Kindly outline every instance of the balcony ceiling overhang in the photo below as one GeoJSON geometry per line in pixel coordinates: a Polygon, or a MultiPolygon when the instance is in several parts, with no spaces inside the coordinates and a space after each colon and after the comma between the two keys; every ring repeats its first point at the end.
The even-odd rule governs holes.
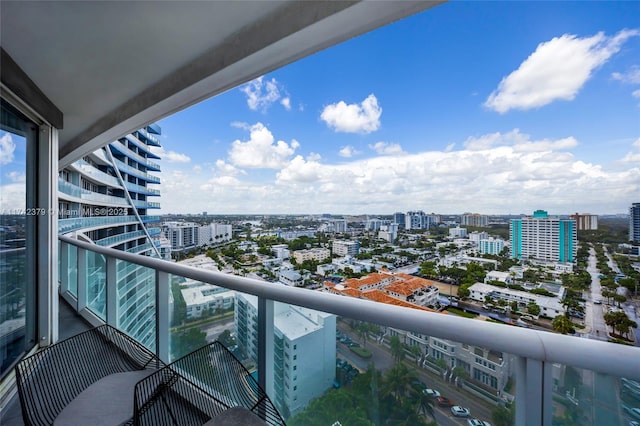
{"type": "Polygon", "coordinates": [[[148,1],[131,2],[47,1],[40,2],[3,0],[0,6],[0,40],[2,48],[62,114],[63,125],[59,132],[60,168],[102,146],[143,126],[315,52],[389,23],[437,5],[442,1],[148,1]]]}

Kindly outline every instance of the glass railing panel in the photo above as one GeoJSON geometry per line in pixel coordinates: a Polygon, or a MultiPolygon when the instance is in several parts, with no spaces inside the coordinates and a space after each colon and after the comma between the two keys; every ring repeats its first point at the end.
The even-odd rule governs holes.
{"type": "Polygon", "coordinates": [[[553,425],[579,424],[587,426],[594,425],[633,425],[635,420],[640,425],[640,371],[635,378],[622,378],[561,364],[553,364],[552,374],[553,386],[552,402],[553,406],[553,425]]]}
{"type": "Polygon", "coordinates": [[[515,412],[515,357],[458,342],[426,336],[290,305],[275,303],[274,328],[274,364],[272,385],[268,392],[279,410],[291,425],[322,424],[344,419],[348,424],[357,424],[466,425],[469,419],[479,419],[492,424],[513,424],[515,412]],[[499,418],[508,419],[507,423],[498,422],[499,418]]]}
{"type": "Polygon", "coordinates": [[[117,327],[140,342],[152,351],[156,350],[156,270],[121,260],[116,260],[116,285],[117,289],[116,316],[116,323],[117,327]]]}
{"type": "Polygon", "coordinates": [[[78,284],[78,266],[77,258],[78,248],[75,246],[69,244],[65,244],[67,252],[68,264],[67,270],[59,272],[66,274],[67,283],[69,292],[77,298],[78,284]]]}
{"type": "MultiPolygon", "coordinates": [[[[175,275],[169,275],[170,291],[170,309],[169,342],[170,359],[174,360],[216,340],[221,342],[236,355],[250,372],[255,372],[256,366],[252,358],[239,348],[238,341],[238,328],[236,324],[236,292],[219,286],[203,283],[175,275]]],[[[243,304],[240,308],[240,312],[256,317],[258,312],[243,304]]],[[[257,345],[246,349],[252,353],[257,353],[257,345]]]]}
{"type": "Polygon", "coordinates": [[[91,251],[86,251],[86,258],[85,272],[86,276],[86,283],[87,307],[100,318],[106,320],[106,262],[104,256],[91,251]]]}

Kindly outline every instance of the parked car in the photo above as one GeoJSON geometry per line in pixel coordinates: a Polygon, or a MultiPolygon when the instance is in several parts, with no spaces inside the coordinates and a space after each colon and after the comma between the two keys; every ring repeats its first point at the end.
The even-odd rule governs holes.
{"type": "Polygon", "coordinates": [[[438,396],[436,400],[438,405],[444,407],[450,407],[454,405],[454,401],[442,396],[438,396]]]}
{"type": "Polygon", "coordinates": [[[471,412],[467,409],[463,407],[459,406],[455,406],[451,407],[451,413],[456,417],[469,417],[471,412]]]}
{"type": "Polygon", "coordinates": [[[441,396],[440,392],[434,389],[427,388],[422,391],[423,394],[430,397],[437,398],[441,396]]]}
{"type": "Polygon", "coordinates": [[[593,301],[593,303],[598,305],[602,304],[602,301],[599,299],[597,299],[593,301]]]}
{"type": "Polygon", "coordinates": [[[467,425],[470,426],[490,426],[492,425],[488,422],[475,418],[471,419],[468,419],[467,421],[467,425]]]}

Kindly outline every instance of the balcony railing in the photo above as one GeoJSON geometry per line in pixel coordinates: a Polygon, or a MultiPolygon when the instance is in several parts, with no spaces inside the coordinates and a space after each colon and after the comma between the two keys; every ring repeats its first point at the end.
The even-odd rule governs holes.
{"type": "Polygon", "coordinates": [[[58,185],[59,192],[84,201],[88,201],[106,205],[119,206],[127,206],[128,202],[125,198],[98,193],[85,189],[59,178],[58,185]]]}
{"type": "Polygon", "coordinates": [[[107,247],[113,246],[123,242],[131,240],[145,237],[146,235],[144,231],[132,231],[134,232],[129,232],[116,235],[108,237],[95,241],[96,244],[107,247]]]}
{"type": "Polygon", "coordinates": [[[115,159],[116,165],[120,171],[130,174],[137,177],[142,178],[152,183],[160,183],[160,178],[157,176],[149,174],[143,171],[130,166],[119,160],[115,159]]]}
{"type": "Polygon", "coordinates": [[[129,148],[119,141],[115,141],[110,144],[111,146],[122,154],[146,166],[149,170],[156,171],[160,171],[160,165],[136,153],[129,149],[129,148]]]}
{"type": "MultiPolygon", "coordinates": [[[[61,235],[67,233],[81,229],[94,229],[107,226],[120,225],[130,223],[137,223],[137,216],[129,215],[127,216],[106,216],[84,217],[61,219],[58,222],[58,231],[61,235]]],[[[143,215],[141,218],[143,222],[147,223],[160,221],[160,216],[155,216],[143,215]]]]}
{"type": "MultiPolygon", "coordinates": [[[[92,177],[95,180],[101,183],[118,188],[122,188],[121,184],[115,176],[112,176],[96,168],[84,160],[81,159],[72,164],[72,167],[76,168],[78,171],[86,176],[92,177]]],[[[95,152],[101,152],[100,150],[95,152]]]]}
{"type": "MultiPolygon", "coordinates": [[[[251,365],[250,355],[257,347],[257,369],[259,381],[277,403],[295,407],[297,396],[293,385],[285,392],[274,395],[292,375],[302,382],[305,370],[296,368],[294,348],[288,346],[289,358],[282,355],[279,343],[276,356],[275,329],[292,322],[297,314],[302,320],[314,310],[318,317],[308,324],[323,325],[342,335],[352,334],[352,340],[359,333],[350,328],[356,323],[376,324],[377,331],[367,331],[362,337],[384,353],[391,340],[398,337],[411,346],[428,348],[428,353],[417,351],[409,365],[421,380],[432,381],[460,404],[471,408],[472,415],[490,420],[490,411],[510,398],[501,392],[508,388],[511,399],[515,398],[515,421],[517,425],[551,425],[556,407],[560,403],[567,410],[580,409],[579,425],[620,424],[630,409],[626,400],[621,400],[622,378],[640,380],[640,348],[440,314],[292,287],[187,266],[88,244],[60,235],[60,281],[63,295],[77,305],[78,311],[96,324],[103,320],[117,327],[121,324],[136,324],[125,331],[149,346],[164,360],[168,361],[191,349],[187,332],[189,321],[204,317],[201,309],[180,308],[176,300],[195,292],[197,287],[179,285],[188,279],[235,291],[237,308],[232,317],[224,313],[219,314],[220,324],[237,329],[236,338],[246,361],[251,365]],[[455,350],[470,355],[468,360],[454,361],[426,343],[429,338],[444,339],[452,345],[476,346],[502,355],[502,364],[491,363],[499,372],[474,364],[481,351],[455,350]],[[615,402],[605,409],[596,406],[594,400],[601,390],[600,385],[616,394],[606,396],[615,402]],[[149,321],[153,321],[155,336],[136,336],[136,330],[144,330],[149,321]],[[137,292],[155,297],[145,297],[148,306],[143,306],[136,297],[137,292]],[[132,279],[138,269],[132,264],[144,267],[139,280],[132,279]],[[459,372],[453,378],[454,366],[467,370],[468,376],[459,372]],[[254,323],[257,330],[257,341],[250,339],[254,323]],[[127,285],[118,284],[126,271],[127,285]],[[282,303],[289,307],[285,315],[282,303]]],[[[334,357],[330,363],[356,358],[343,341],[332,339],[334,346],[326,345],[321,359],[334,357]]],[[[319,383],[320,388],[328,390],[332,383],[319,383]]],[[[355,369],[367,370],[367,361],[355,369]]],[[[347,381],[352,374],[341,374],[347,381]]]]}

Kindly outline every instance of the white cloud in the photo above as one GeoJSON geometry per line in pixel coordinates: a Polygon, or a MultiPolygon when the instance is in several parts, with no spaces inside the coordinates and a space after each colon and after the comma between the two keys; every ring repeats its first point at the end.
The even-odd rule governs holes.
{"type": "Polygon", "coordinates": [[[339,154],[341,157],[350,158],[361,153],[361,152],[357,150],[352,146],[346,145],[348,146],[344,146],[339,150],[339,154]]]}
{"type": "Polygon", "coordinates": [[[14,152],[16,147],[14,142],[13,142],[11,134],[5,133],[0,139],[0,164],[3,165],[11,163],[14,159],[14,152]]]}
{"type": "Polygon", "coordinates": [[[555,140],[544,139],[537,141],[530,141],[530,135],[521,133],[519,129],[515,129],[511,131],[503,134],[499,132],[483,135],[479,137],[469,137],[464,143],[464,147],[469,150],[474,151],[485,150],[502,146],[510,146],[516,152],[537,152],[566,150],[577,146],[578,142],[575,138],[571,137],[555,140]]]}
{"type": "Polygon", "coordinates": [[[575,35],[564,34],[549,41],[538,45],[536,49],[515,71],[503,78],[497,89],[490,94],[484,105],[500,113],[505,113],[512,109],[526,110],[541,107],[557,100],[572,100],[592,75],[593,71],[605,63],[613,55],[619,51],[623,43],[629,38],[640,34],[638,30],[623,30],[614,36],[608,37],[602,32],[590,37],[580,38],[575,35]]]}
{"type": "Polygon", "coordinates": [[[202,172],[202,167],[199,165],[194,165],[192,169],[194,172],[198,173],[202,172]]]}
{"type": "Polygon", "coordinates": [[[0,206],[6,207],[7,209],[19,211],[24,209],[26,205],[26,188],[25,183],[14,183],[0,186],[0,206]]]}
{"type": "Polygon", "coordinates": [[[625,73],[615,72],[611,74],[613,79],[621,81],[625,83],[636,84],[640,84],[640,66],[634,65],[625,73]]]}
{"type": "Polygon", "coordinates": [[[250,130],[250,125],[247,123],[245,122],[235,121],[230,123],[231,127],[239,128],[242,129],[246,130],[250,130]]]}
{"type": "Polygon", "coordinates": [[[236,176],[240,174],[246,174],[246,172],[233,166],[234,165],[229,164],[222,160],[217,160],[215,164],[216,169],[218,173],[218,175],[223,176],[236,176]]]}
{"type": "Polygon", "coordinates": [[[445,152],[450,152],[455,148],[456,144],[457,143],[452,143],[448,145],[447,145],[445,149],[445,152]]]}
{"type": "Polygon", "coordinates": [[[320,117],[328,126],[338,132],[357,133],[370,133],[377,130],[380,126],[380,117],[383,109],[379,107],[377,99],[373,93],[359,104],[347,104],[343,101],[326,106],[323,110],[320,117]]]}
{"type": "Polygon", "coordinates": [[[258,110],[265,112],[274,103],[279,100],[281,105],[288,111],[291,109],[291,99],[282,85],[274,78],[265,81],[264,76],[260,76],[239,88],[247,97],[247,104],[251,110],[258,110]]]}
{"type": "Polygon", "coordinates": [[[171,163],[187,163],[191,161],[190,157],[184,154],[173,151],[165,151],[164,147],[151,147],[151,151],[155,154],[161,157],[161,159],[171,163]]]}
{"type": "Polygon", "coordinates": [[[369,148],[375,151],[381,155],[400,155],[404,154],[404,152],[399,144],[392,144],[381,141],[369,146],[369,148]]]}
{"type": "MultiPolygon", "coordinates": [[[[197,175],[190,170],[167,172],[162,185],[162,212],[187,213],[197,211],[256,214],[283,213],[324,213],[349,214],[372,213],[384,214],[415,209],[445,213],[460,213],[470,209],[488,214],[529,213],[540,207],[556,214],[584,211],[596,214],[624,212],[640,190],[640,137],[629,144],[629,155],[610,168],[578,158],[579,151],[571,152],[578,142],[570,135],[558,138],[535,138],[516,129],[510,131],[478,135],[458,142],[448,150],[428,151],[394,156],[374,154],[372,158],[341,159],[335,163],[328,163],[312,153],[278,157],[279,166],[271,169],[241,168],[231,160],[218,160],[211,169],[203,168],[203,174],[197,175]],[[603,190],[607,195],[607,203],[602,203],[603,190]]],[[[266,159],[278,145],[260,123],[251,127],[256,133],[249,139],[254,142],[261,138],[272,140],[263,150],[266,159]]]]}
{"type": "Polygon", "coordinates": [[[637,165],[640,164],[640,138],[637,138],[631,145],[632,148],[635,148],[636,152],[631,151],[627,153],[625,157],[621,160],[624,163],[628,163],[637,165]]]}
{"type": "Polygon", "coordinates": [[[632,92],[632,96],[636,98],[640,98],[640,89],[639,89],[637,90],[636,90],[632,92]]]}
{"type": "Polygon", "coordinates": [[[12,171],[7,174],[7,175],[10,180],[15,183],[22,183],[26,182],[26,177],[25,173],[21,173],[16,171],[12,171]]]}
{"type": "Polygon", "coordinates": [[[311,152],[307,157],[306,160],[309,161],[315,161],[317,162],[321,160],[322,158],[322,156],[318,153],[311,152]]]}
{"type": "Polygon", "coordinates": [[[292,140],[290,144],[280,140],[274,143],[275,140],[270,130],[261,123],[257,123],[251,127],[249,140],[245,142],[238,140],[233,142],[229,155],[229,159],[234,166],[250,168],[270,168],[275,169],[284,166],[289,159],[300,145],[298,141],[292,140]]]}

